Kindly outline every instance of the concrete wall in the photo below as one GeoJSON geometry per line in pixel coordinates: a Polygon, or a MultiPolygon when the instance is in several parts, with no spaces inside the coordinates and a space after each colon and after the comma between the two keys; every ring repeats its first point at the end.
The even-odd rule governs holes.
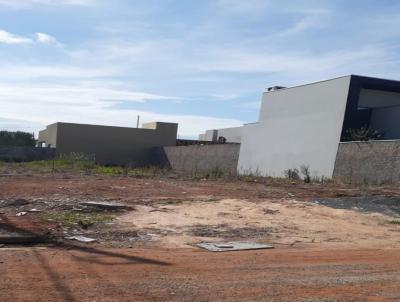
{"type": "Polygon", "coordinates": [[[214,173],[218,170],[223,172],[224,175],[235,175],[238,161],[240,144],[220,144],[218,145],[196,145],[188,146],[166,147],[163,148],[165,159],[165,163],[169,165],[175,172],[193,175],[201,175],[209,173],[214,173]]]}
{"type": "Polygon", "coordinates": [[[226,128],[207,130],[204,134],[200,134],[199,136],[199,140],[210,141],[218,141],[218,138],[222,136],[226,138],[227,142],[232,143],[240,143],[242,135],[243,127],[232,127],[230,128],[226,128]]]}
{"type": "Polygon", "coordinates": [[[251,173],[266,176],[282,176],[284,170],[296,168],[302,165],[308,165],[311,171],[320,176],[332,177],[333,173],[336,155],[342,129],[351,76],[285,89],[264,93],[262,102],[262,106],[258,123],[245,125],[243,131],[238,167],[238,172],[242,174],[251,173]]]}
{"type": "Polygon", "coordinates": [[[136,166],[145,165],[149,164],[150,158],[150,151],[153,147],[160,146],[172,146],[176,144],[177,124],[167,123],[151,123],[143,125],[144,128],[137,128],[117,127],[93,125],[62,123],[57,123],[47,127],[45,131],[40,132],[39,137],[39,141],[44,141],[49,140],[53,146],[57,147],[57,155],[62,154],[69,154],[72,152],[84,153],[90,155],[95,155],[96,161],[102,164],[118,164],[123,165],[128,164],[136,166]]]}
{"type": "Polygon", "coordinates": [[[334,178],[339,179],[345,182],[357,183],[377,184],[399,182],[400,180],[400,140],[394,140],[392,141],[351,142],[340,143],[336,160],[334,172],[334,178]]]}
{"type": "Polygon", "coordinates": [[[41,160],[45,160],[49,159],[54,158],[55,154],[55,149],[51,148],[24,147],[18,146],[0,146],[0,160],[5,161],[14,161],[21,162],[26,161],[41,160]]]}

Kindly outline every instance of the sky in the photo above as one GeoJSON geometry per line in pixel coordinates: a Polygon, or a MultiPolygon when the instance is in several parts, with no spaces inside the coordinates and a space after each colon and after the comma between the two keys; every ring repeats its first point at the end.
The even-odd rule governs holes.
{"type": "Polygon", "coordinates": [[[179,138],[193,138],[206,129],[232,127],[257,121],[263,90],[273,85],[290,86],[351,74],[356,74],[400,80],[400,1],[392,0],[145,0],[0,0],[0,129],[36,132],[49,124],[59,121],[135,127],[138,114],[142,122],[158,121],[179,123],[179,138]]]}

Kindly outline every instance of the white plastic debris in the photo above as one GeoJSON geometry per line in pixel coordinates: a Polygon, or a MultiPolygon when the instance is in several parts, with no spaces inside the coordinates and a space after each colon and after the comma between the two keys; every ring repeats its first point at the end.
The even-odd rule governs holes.
{"type": "Polygon", "coordinates": [[[91,238],[83,236],[69,236],[71,237],[66,237],[66,239],[71,240],[76,240],[82,242],[88,243],[96,241],[96,239],[91,238]]]}
{"type": "Polygon", "coordinates": [[[18,217],[26,215],[28,212],[20,212],[15,215],[18,216],[18,217]]]}
{"type": "Polygon", "coordinates": [[[197,244],[198,247],[214,252],[236,251],[246,250],[267,249],[272,249],[273,247],[272,245],[255,243],[251,242],[210,242],[206,243],[207,242],[203,243],[197,244]]]}

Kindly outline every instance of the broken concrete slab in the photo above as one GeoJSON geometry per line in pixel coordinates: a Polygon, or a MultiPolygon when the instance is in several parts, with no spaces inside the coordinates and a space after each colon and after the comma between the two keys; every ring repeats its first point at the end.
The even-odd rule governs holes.
{"type": "Polygon", "coordinates": [[[254,243],[250,242],[210,242],[208,243],[203,243],[197,244],[198,247],[214,252],[238,251],[245,250],[266,249],[271,249],[274,247],[271,245],[254,243]]]}
{"type": "Polygon", "coordinates": [[[92,207],[101,209],[116,210],[120,210],[129,208],[128,206],[123,204],[110,202],[100,202],[88,201],[86,202],[81,202],[80,205],[86,207],[92,207]]]}

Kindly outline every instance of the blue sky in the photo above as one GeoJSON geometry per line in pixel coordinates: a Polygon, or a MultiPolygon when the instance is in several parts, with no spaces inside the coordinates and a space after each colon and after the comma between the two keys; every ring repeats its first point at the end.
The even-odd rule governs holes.
{"type": "Polygon", "coordinates": [[[262,92],[267,87],[275,85],[290,86],[348,74],[359,74],[400,80],[400,2],[392,0],[279,0],[112,0],[0,0],[0,129],[36,131],[46,125],[57,121],[129,126],[135,126],[138,113],[142,122],[157,121],[179,122],[179,137],[196,137],[198,133],[206,129],[236,126],[257,120],[262,92]]]}

